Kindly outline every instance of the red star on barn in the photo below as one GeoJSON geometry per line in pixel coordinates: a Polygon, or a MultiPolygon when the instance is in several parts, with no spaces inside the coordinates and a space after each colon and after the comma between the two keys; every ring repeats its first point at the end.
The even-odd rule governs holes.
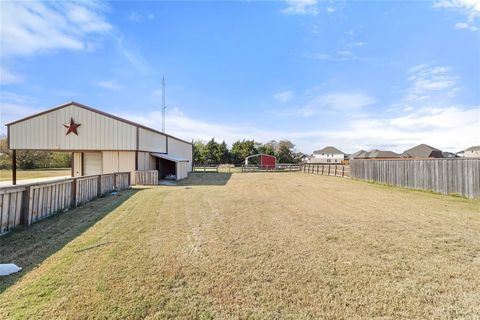
{"type": "Polygon", "coordinates": [[[78,136],[77,129],[81,124],[76,124],[73,119],[72,117],[69,124],[64,124],[63,126],[68,129],[66,133],[66,135],[71,134],[69,133],[73,133],[78,136]]]}

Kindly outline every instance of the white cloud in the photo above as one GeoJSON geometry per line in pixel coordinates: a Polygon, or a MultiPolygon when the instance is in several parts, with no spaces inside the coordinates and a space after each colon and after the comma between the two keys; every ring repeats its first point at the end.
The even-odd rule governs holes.
{"type": "Polygon", "coordinates": [[[453,95],[457,90],[456,86],[458,77],[453,75],[452,76],[451,68],[447,66],[432,66],[428,64],[422,64],[411,68],[408,70],[409,78],[408,76],[409,87],[406,91],[406,94],[402,101],[417,101],[430,99],[432,94],[441,95],[444,93],[447,95],[453,95]]]}
{"type": "Polygon", "coordinates": [[[131,12],[129,16],[128,15],[128,19],[134,22],[139,23],[143,22],[146,19],[152,20],[156,17],[155,16],[154,14],[150,14],[144,15],[140,13],[136,12],[131,12]]]}
{"type": "Polygon", "coordinates": [[[36,108],[32,106],[35,101],[30,97],[6,91],[2,91],[0,94],[0,132],[4,132],[5,130],[4,124],[32,114],[38,112],[36,108]]]}
{"type": "Polygon", "coordinates": [[[375,103],[375,99],[366,93],[358,92],[332,92],[328,93],[310,95],[310,93],[304,97],[305,103],[294,108],[290,108],[275,112],[274,113],[278,116],[296,116],[309,117],[317,114],[321,114],[353,112],[375,103]]]}
{"type": "Polygon", "coordinates": [[[287,6],[283,11],[285,14],[298,15],[317,15],[318,13],[317,2],[319,1],[315,0],[286,0],[287,6]]]}
{"type": "Polygon", "coordinates": [[[468,22],[459,22],[454,25],[455,30],[456,29],[467,29],[473,31],[477,31],[478,29],[475,25],[467,23],[468,22]]]}
{"type": "Polygon", "coordinates": [[[0,66],[0,84],[5,85],[19,83],[23,82],[24,80],[23,76],[19,74],[11,72],[2,66],[0,66]]]}
{"type": "MultiPolygon", "coordinates": [[[[0,41],[2,64],[6,65],[5,58],[14,59],[19,57],[43,54],[53,54],[63,50],[92,52],[96,49],[96,43],[106,37],[115,42],[118,53],[126,59],[135,70],[143,74],[151,73],[152,69],[131,41],[126,41],[121,31],[108,22],[106,15],[109,9],[103,1],[88,1],[66,2],[67,1],[51,2],[13,1],[2,2],[0,36],[0,41]]],[[[20,81],[22,77],[18,75],[9,66],[8,73],[2,71],[2,77],[11,82],[20,81]]],[[[148,18],[153,19],[155,15],[149,14],[148,18]]]]}
{"type": "Polygon", "coordinates": [[[92,46],[89,36],[109,33],[113,28],[106,20],[104,16],[105,7],[95,2],[56,2],[52,3],[12,1],[2,2],[1,45],[1,57],[12,56],[26,56],[41,53],[47,53],[58,49],[75,50],[88,50],[92,46]]]}
{"type": "Polygon", "coordinates": [[[139,23],[143,21],[143,16],[140,14],[136,12],[132,12],[128,17],[128,19],[134,22],[135,22],[139,23]]]}
{"type": "Polygon", "coordinates": [[[102,81],[96,81],[93,83],[94,85],[105,89],[114,90],[119,90],[123,88],[122,86],[117,83],[113,80],[104,80],[102,81]]]}
{"type": "Polygon", "coordinates": [[[313,54],[309,53],[305,54],[305,57],[311,59],[323,60],[328,61],[344,61],[357,60],[359,59],[353,52],[345,50],[340,50],[335,53],[331,54],[325,53],[315,53],[313,54]]]}
{"type": "Polygon", "coordinates": [[[440,8],[455,11],[465,15],[467,20],[464,22],[458,22],[454,25],[455,29],[467,29],[473,31],[478,31],[478,18],[480,18],[480,1],[476,0],[438,0],[433,5],[434,8],[440,8]]]}
{"type": "MultiPolygon", "coordinates": [[[[334,145],[347,152],[354,152],[360,149],[384,148],[399,152],[418,144],[425,143],[444,150],[457,151],[477,144],[480,139],[480,132],[477,127],[480,120],[480,106],[472,107],[463,107],[453,106],[445,108],[426,108],[400,116],[396,116],[385,118],[378,117],[368,118],[348,118],[338,129],[328,130],[320,128],[314,130],[292,131],[286,131],[264,130],[250,124],[214,123],[192,118],[175,109],[168,111],[166,121],[167,132],[187,140],[196,139],[207,141],[213,137],[217,140],[224,140],[229,144],[244,138],[262,142],[272,140],[289,139],[296,145],[297,149],[305,153],[310,153],[316,148],[327,145],[334,145]]],[[[145,115],[123,115],[130,119],[158,129],[161,122],[161,111],[149,113],[145,115]]]]}
{"type": "Polygon", "coordinates": [[[280,102],[285,103],[291,101],[294,97],[294,93],[291,91],[282,91],[284,92],[279,92],[274,94],[273,97],[276,100],[280,102]]]}

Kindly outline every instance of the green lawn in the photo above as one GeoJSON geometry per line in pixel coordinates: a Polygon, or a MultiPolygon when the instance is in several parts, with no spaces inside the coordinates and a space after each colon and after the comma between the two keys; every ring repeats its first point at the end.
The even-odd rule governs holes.
{"type": "MultiPolygon", "coordinates": [[[[61,176],[67,176],[71,175],[71,168],[54,168],[52,169],[43,169],[21,170],[17,170],[17,180],[33,179],[40,178],[52,177],[61,176]]],[[[0,172],[0,181],[8,181],[12,179],[12,171],[3,169],[0,172]]]]}
{"type": "Polygon", "coordinates": [[[339,178],[291,172],[287,173],[221,174],[194,174],[177,186],[163,186],[125,191],[118,197],[106,197],[0,238],[0,256],[3,262],[14,262],[25,268],[24,272],[0,280],[0,319],[13,319],[271,319],[479,319],[480,309],[480,201],[387,187],[339,178]]]}

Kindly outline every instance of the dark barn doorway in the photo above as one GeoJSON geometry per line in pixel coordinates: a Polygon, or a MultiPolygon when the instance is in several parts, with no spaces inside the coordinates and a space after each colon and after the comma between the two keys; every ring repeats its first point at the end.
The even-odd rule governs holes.
{"type": "Polygon", "coordinates": [[[159,173],[159,179],[165,179],[166,176],[171,175],[176,175],[176,163],[173,161],[168,160],[160,158],[156,158],[156,169],[159,173]]]}

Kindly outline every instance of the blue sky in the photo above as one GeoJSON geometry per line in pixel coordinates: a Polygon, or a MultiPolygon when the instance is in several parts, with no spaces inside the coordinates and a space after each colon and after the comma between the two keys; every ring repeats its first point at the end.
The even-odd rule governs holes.
{"type": "Polygon", "coordinates": [[[185,139],[224,139],[229,143],[242,138],[252,138],[258,141],[289,139],[296,144],[297,150],[308,153],[327,145],[334,145],[346,152],[376,148],[400,151],[419,143],[426,143],[446,150],[457,151],[480,143],[480,2],[476,0],[404,1],[305,1],[172,2],[1,2],[1,132],[5,133],[4,123],[73,100],[159,129],[161,125],[161,77],[165,73],[167,84],[167,132],[185,139]]]}

